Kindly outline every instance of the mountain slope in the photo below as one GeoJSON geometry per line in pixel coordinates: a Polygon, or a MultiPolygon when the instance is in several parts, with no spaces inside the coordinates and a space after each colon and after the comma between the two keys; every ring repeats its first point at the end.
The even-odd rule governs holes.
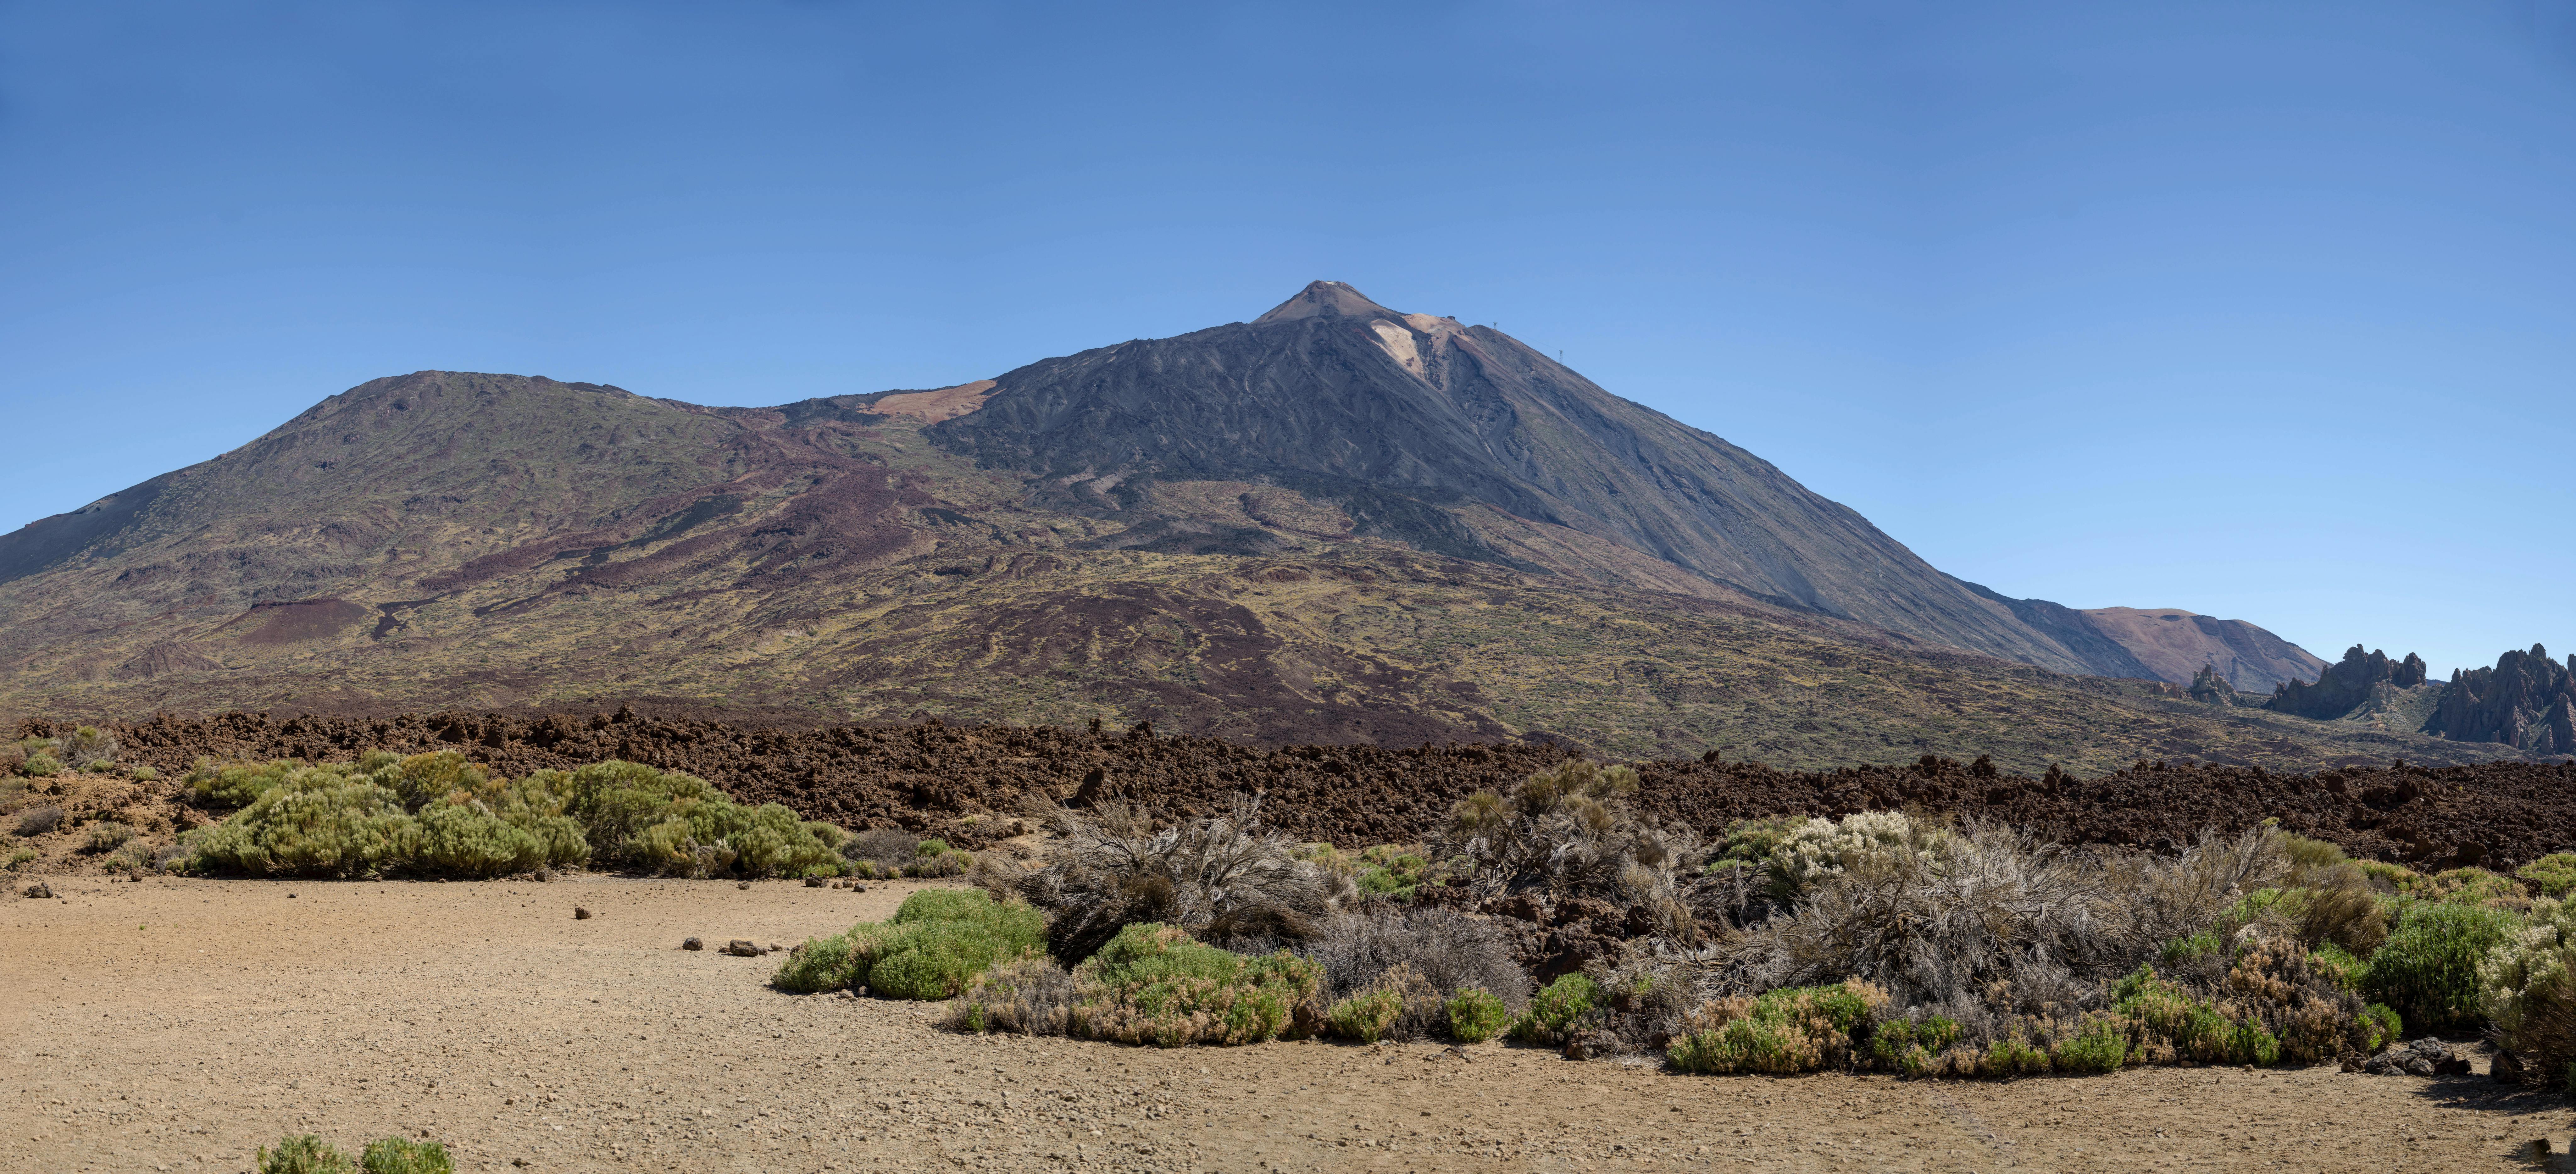
{"type": "Polygon", "coordinates": [[[1501,335],[1410,315],[1397,325],[1348,288],[1316,286],[1260,321],[1048,361],[975,383],[718,410],[537,377],[427,372],[361,384],[233,452],[0,539],[0,707],[105,714],[259,705],[370,713],[391,706],[589,704],[602,698],[890,720],[926,713],[1015,723],[1142,719],[1262,741],[1566,739],[1617,754],[1691,754],[1722,743],[1780,762],[1896,761],[1926,752],[2103,768],[2140,756],[2189,755],[2287,768],[2388,750],[2418,761],[2467,761],[2507,751],[2372,740],[2330,723],[2191,705],[2154,686],[2074,675],[2131,654],[2063,607],[2005,599],[1935,572],[1864,521],[1732,446],[1613,397],[1501,335]]]}
{"type": "Polygon", "coordinates": [[[1513,563],[1452,511],[1467,504],[1609,540],[1765,600],[2065,672],[2093,671],[2087,659],[1931,566],[1847,508],[1816,495],[1750,453],[1614,395],[1507,335],[1450,319],[1391,311],[1336,283],[1316,283],[1261,318],[1166,339],[1136,341],[1033,364],[1001,375],[984,409],[929,428],[935,443],[1042,482],[1041,501],[1113,514],[1133,507],[1140,484],[1156,479],[1251,481],[1283,485],[1341,503],[1371,532],[1458,557],[1513,563]]]}

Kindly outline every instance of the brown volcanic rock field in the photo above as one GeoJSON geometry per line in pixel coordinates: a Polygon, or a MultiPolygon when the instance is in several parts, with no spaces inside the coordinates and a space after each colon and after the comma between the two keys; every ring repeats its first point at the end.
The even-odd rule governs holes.
{"type": "MultiPolygon", "coordinates": [[[[692,717],[644,717],[624,709],[615,714],[523,716],[465,711],[369,718],[235,714],[115,725],[127,761],[174,774],[198,758],[344,760],[378,747],[404,753],[453,748],[506,775],[622,758],[695,774],[750,802],[773,802],[849,827],[896,824],[978,847],[998,836],[1007,818],[1034,797],[1074,802],[1117,793],[1177,812],[1214,810],[1246,791],[1265,793],[1265,816],[1294,834],[1347,846],[1417,840],[1441,825],[1454,801],[1480,788],[1498,788],[1570,752],[1548,744],[1441,744],[1399,749],[1359,746],[1259,747],[1205,737],[994,726],[764,726],[692,717]]],[[[2168,847],[2209,829],[2227,833],[2275,817],[2285,829],[2337,842],[2356,854],[2431,868],[2473,863],[2506,868],[2576,845],[2576,762],[2346,768],[2301,775],[2184,763],[2145,763],[2091,779],[2025,776],[1929,756],[1912,765],[1781,772],[1758,763],[1654,760],[1636,763],[1645,783],[1636,805],[1654,818],[1714,837],[1739,818],[1896,808],[1995,819],[2069,843],[2168,847]]],[[[64,728],[43,720],[22,723],[19,736],[60,734],[64,728]]]]}

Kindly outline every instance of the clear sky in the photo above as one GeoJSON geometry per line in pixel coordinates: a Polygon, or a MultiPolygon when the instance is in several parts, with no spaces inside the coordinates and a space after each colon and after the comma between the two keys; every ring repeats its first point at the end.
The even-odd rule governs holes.
{"type": "Polygon", "coordinates": [[[2331,659],[2356,639],[2450,670],[2535,641],[2576,648],[2576,0],[2433,4],[1885,5],[1360,4],[338,3],[0,4],[0,402],[14,433],[0,476],[0,521],[31,521],[243,443],[324,396],[371,378],[429,367],[538,374],[718,405],[966,381],[1050,355],[1252,317],[1314,278],[1344,279],[1386,305],[1498,324],[1621,393],[1753,450],[1967,580],[2076,606],[2178,607],[2257,622],[2331,659]]]}

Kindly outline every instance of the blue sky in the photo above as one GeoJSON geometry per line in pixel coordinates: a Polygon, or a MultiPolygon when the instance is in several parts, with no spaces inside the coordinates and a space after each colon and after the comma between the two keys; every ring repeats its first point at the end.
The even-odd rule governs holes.
{"type": "Polygon", "coordinates": [[[2576,649],[2576,3],[2039,5],[1199,4],[446,3],[0,5],[0,401],[14,427],[0,521],[27,522],[240,444],[324,396],[373,377],[431,367],[539,374],[727,405],[966,381],[1049,355],[1252,317],[1314,278],[1345,279],[1387,305],[1499,324],[1621,393],[1750,448],[1965,579],[2077,606],[2180,607],[2260,623],[2330,659],[2352,641],[2425,654],[2439,673],[2539,641],[2576,649]]]}

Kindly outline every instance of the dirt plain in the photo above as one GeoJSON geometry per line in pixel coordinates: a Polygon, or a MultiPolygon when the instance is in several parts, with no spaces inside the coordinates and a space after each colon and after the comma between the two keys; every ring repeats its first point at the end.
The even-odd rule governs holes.
{"type": "Polygon", "coordinates": [[[394,1132],[445,1140],[465,1171],[1242,1170],[2494,1170],[2555,1168],[2527,1145],[2543,1136],[2563,1155],[2573,1126],[2566,1100],[2473,1076],[2423,1079],[2308,1070],[2150,1069],[2101,1078],[1949,1083],[1862,1076],[1700,1078],[1510,1046],[1291,1044],[1163,1051],[1065,1040],[962,1037],[936,1028],[937,1006],[771,992],[773,960],[679,950],[685,936],[784,943],[888,914],[917,884],[889,883],[858,893],[778,882],[650,880],[576,874],[549,882],[339,882],[51,876],[57,898],[0,900],[0,976],[11,996],[0,1007],[0,1172],[248,1171],[257,1145],[309,1131],[348,1149],[394,1132]]]}

